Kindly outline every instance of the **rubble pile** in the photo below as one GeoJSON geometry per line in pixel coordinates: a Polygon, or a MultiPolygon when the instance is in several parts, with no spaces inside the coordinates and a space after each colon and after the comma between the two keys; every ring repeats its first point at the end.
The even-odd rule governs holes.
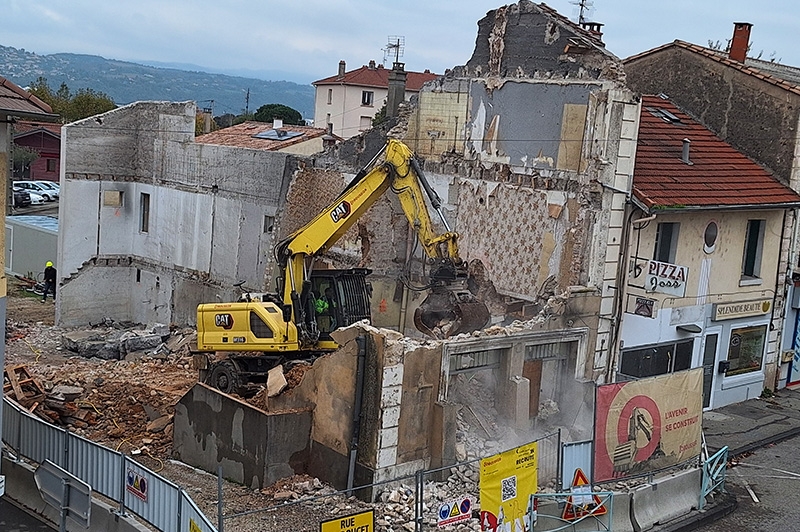
{"type": "Polygon", "coordinates": [[[197,373],[191,369],[189,347],[195,336],[192,330],[178,330],[171,332],[163,325],[129,328],[107,321],[100,325],[83,330],[64,330],[39,324],[35,326],[9,320],[4,386],[13,390],[12,379],[24,384],[22,393],[7,394],[31,412],[56,425],[69,427],[74,433],[128,454],[147,454],[164,458],[171,452],[173,407],[183,394],[196,382],[197,373]]]}
{"type": "Polygon", "coordinates": [[[116,326],[112,322],[111,326],[97,327],[87,330],[77,330],[69,332],[63,335],[63,347],[68,350],[86,358],[96,357],[105,360],[123,360],[145,355],[154,356],[172,354],[188,354],[191,342],[196,341],[196,332],[188,329],[173,335],[168,326],[161,324],[156,324],[142,329],[116,326]]]}

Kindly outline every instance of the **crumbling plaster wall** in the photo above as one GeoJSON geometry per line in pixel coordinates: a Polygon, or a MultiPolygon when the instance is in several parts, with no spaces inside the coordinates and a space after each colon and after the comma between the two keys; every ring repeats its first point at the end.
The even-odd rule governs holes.
{"type": "Polygon", "coordinates": [[[297,166],[297,160],[286,154],[194,143],[194,103],[139,102],[64,127],[62,151],[65,155],[59,241],[59,272],[62,284],[58,318],[62,325],[80,325],[88,314],[120,320],[143,322],[159,321],[194,324],[196,304],[218,297],[228,301],[236,295],[232,283],[244,279],[248,288],[263,291],[271,256],[273,233],[265,229],[265,217],[275,217],[284,200],[289,181],[297,166]],[[89,293],[124,290],[133,301],[129,309],[108,299],[87,299],[85,286],[71,285],[80,274],[90,276],[81,283],[95,287],[89,293]],[[126,275],[101,273],[101,268],[83,268],[99,259],[104,269],[115,267],[130,268],[133,279],[122,287],[108,285],[110,279],[128,279],[126,275]],[[149,195],[148,228],[142,228],[142,194],[149,195]],[[118,204],[107,204],[109,193],[122,199],[118,204]],[[92,305],[91,312],[72,312],[92,305]]]}
{"type": "Polygon", "coordinates": [[[527,0],[520,1],[488,12],[486,16],[478,22],[478,34],[473,55],[463,69],[464,75],[478,77],[490,76],[509,77],[578,77],[597,78],[615,68],[604,60],[615,57],[593,40],[589,33],[577,28],[567,20],[555,14],[550,10],[527,0]],[[570,47],[583,57],[579,59],[567,55],[570,47]]]}
{"type": "Polygon", "coordinates": [[[312,368],[306,372],[299,386],[267,400],[266,409],[275,412],[308,408],[313,409],[312,440],[308,461],[309,472],[340,487],[346,477],[353,431],[358,357],[357,336],[363,335],[366,339],[364,386],[360,434],[357,453],[358,469],[355,476],[362,484],[394,478],[426,467],[430,460],[433,436],[441,429],[432,421],[434,404],[438,395],[441,343],[419,344],[402,337],[399,333],[366,325],[356,325],[334,332],[335,340],[342,346],[338,351],[315,360],[312,368]]]}

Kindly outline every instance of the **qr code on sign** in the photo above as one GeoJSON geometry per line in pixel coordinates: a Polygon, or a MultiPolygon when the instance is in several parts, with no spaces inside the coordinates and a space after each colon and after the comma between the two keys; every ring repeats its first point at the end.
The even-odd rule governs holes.
{"type": "Polygon", "coordinates": [[[517,476],[513,476],[501,480],[501,502],[505,502],[509,500],[513,499],[517,497],[517,476]]]}

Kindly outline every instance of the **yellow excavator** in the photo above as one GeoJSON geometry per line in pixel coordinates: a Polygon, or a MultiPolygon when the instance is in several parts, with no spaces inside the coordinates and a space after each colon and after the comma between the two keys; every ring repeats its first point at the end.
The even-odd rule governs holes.
{"type": "Polygon", "coordinates": [[[458,252],[458,234],[451,230],[441,210],[441,200],[428,181],[410,148],[398,140],[390,139],[383,149],[354,178],[334,201],[307,224],[276,245],[275,258],[282,274],[276,279],[277,291],[273,294],[244,294],[238,302],[200,304],[197,310],[197,350],[201,358],[194,359],[201,371],[201,380],[227,393],[234,392],[244,395],[247,389],[266,381],[266,371],[291,360],[306,359],[339,348],[329,333],[338,328],[369,318],[369,297],[371,288],[365,277],[371,272],[363,268],[344,270],[313,269],[315,260],[346,233],[377,199],[390,189],[396,194],[407,218],[427,256],[430,267],[426,298],[415,312],[414,325],[426,335],[440,338],[481,329],[489,320],[488,308],[467,289],[467,267],[458,252]],[[435,232],[425,195],[446,229],[441,235],[435,232]],[[211,364],[206,354],[220,351],[229,352],[224,360],[211,364]],[[257,356],[243,356],[244,352],[257,352],[257,356]]]}

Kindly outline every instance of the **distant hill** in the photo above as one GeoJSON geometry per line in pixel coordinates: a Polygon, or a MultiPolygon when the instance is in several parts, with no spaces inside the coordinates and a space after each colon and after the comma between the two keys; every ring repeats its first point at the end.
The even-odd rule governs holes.
{"type": "Polygon", "coordinates": [[[56,91],[63,81],[74,92],[79,89],[88,88],[105,93],[119,105],[145,100],[166,101],[196,101],[199,108],[212,106],[215,117],[226,113],[241,114],[245,108],[246,91],[250,91],[249,108],[252,113],[264,104],[275,103],[284,104],[297,110],[307,119],[313,118],[314,87],[310,85],[302,85],[287,81],[271,81],[203,72],[156,67],[108,59],[98,56],[63,53],[47,55],[39,55],[24,50],[0,45],[0,75],[23,87],[28,86],[40,76],[46,78],[50,87],[56,91]]]}

